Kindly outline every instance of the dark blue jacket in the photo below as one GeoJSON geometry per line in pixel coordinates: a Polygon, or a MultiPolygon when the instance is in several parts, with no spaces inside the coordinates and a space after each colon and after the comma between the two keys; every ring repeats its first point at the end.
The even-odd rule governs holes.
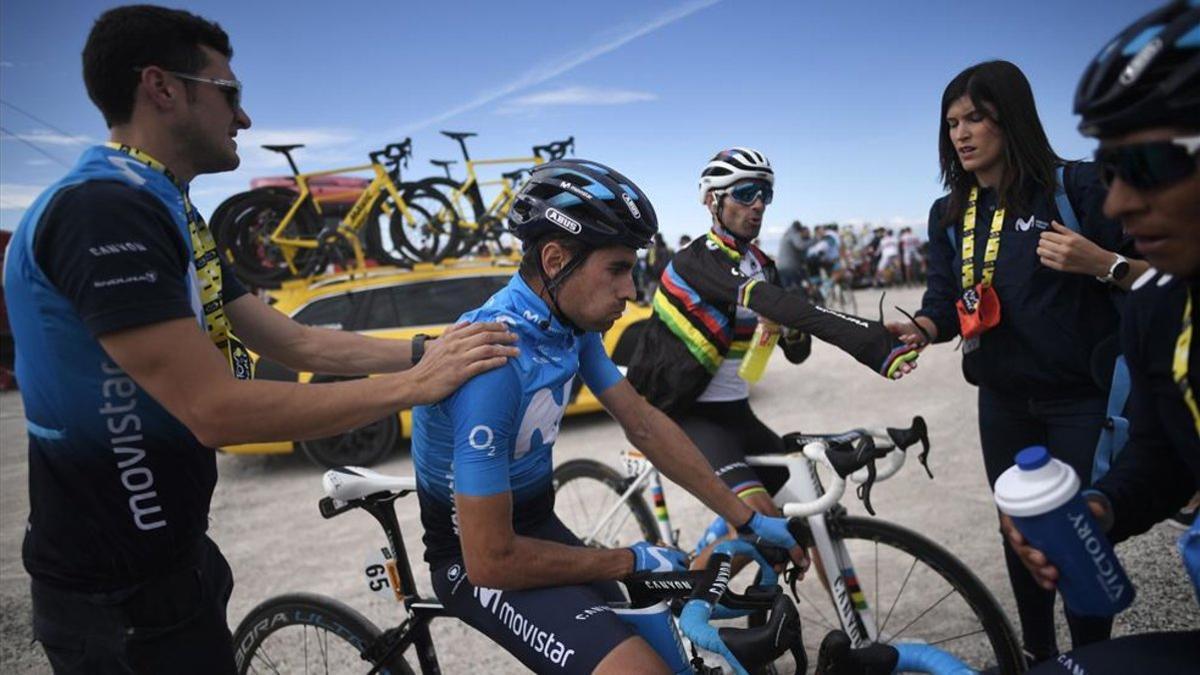
{"type": "MultiPolygon", "coordinates": [[[[1129,402],[1130,440],[1109,471],[1094,487],[1109,498],[1115,518],[1110,536],[1115,542],[1143,532],[1181,508],[1200,487],[1200,437],[1173,376],[1172,367],[1175,345],[1181,329],[1187,288],[1185,281],[1156,273],[1147,273],[1132,293],[1122,329],[1122,347],[1129,365],[1132,386],[1129,402]]],[[[1193,392],[1200,392],[1200,339],[1193,338],[1189,358],[1189,381],[1193,392]]],[[[1200,289],[1193,284],[1193,295],[1200,289]]]]}
{"type": "MultiPolygon", "coordinates": [[[[1027,189],[1026,208],[1007,207],[1001,233],[993,285],[1001,301],[1001,324],[982,335],[979,348],[963,357],[963,371],[968,382],[1006,394],[1035,398],[1057,398],[1104,395],[1092,374],[1091,357],[1100,342],[1117,334],[1121,293],[1090,276],[1058,272],[1042,265],[1036,253],[1039,238],[1052,220],[1063,221],[1052,199],[1039,190],[1027,189]]],[[[934,201],[929,218],[928,284],[918,315],[930,318],[938,328],[938,343],[950,340],[960,333],[955,304],[962,293],[961,269],[962,217],[949,226],[955,230],[953,245],[943,222],[949,196],[934,201]]],[[[1102,208],[1105,192],[1093,163],[1070,163],[1064,185],[1083,234],[1105,249],[1131,255],[1132,242],[1123,237],[1120,225],[1103,217],[1102,208]]],[[[978,281],[997,197],[993,188],[980,191],[976,221],[975,272],[978,281]]]]}

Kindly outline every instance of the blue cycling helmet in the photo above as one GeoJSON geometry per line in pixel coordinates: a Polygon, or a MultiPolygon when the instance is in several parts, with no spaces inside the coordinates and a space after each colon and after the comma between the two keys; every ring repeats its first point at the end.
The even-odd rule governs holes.
{"type": "Polygon", "coordinates": [[[576,237],[591,249],[618,245],[638,249],[647,247],[658,228],[655,211],[647,196],[630,180],[605,165],[582,159],[559,159],[533,168],[530,177],[518,190],[509,213],[510,229],[528,248],[547,234],[565,232],[576,237]]]}
{"type": "Polygon", "coordinates": [[[1074,111],[1081,116],[1080,130],[1085,136],[1108,137],[1146,128],[1180,126],[1194,129],[1200,122],[1200,0],[1177,0],[1146,15],[1126,28],[1105,46],[1088,67],[1080,82],[1075,96],[1074,111]]]}

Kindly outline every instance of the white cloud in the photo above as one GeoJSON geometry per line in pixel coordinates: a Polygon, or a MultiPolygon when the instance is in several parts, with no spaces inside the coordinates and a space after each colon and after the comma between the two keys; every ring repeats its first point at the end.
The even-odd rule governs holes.
{"type": "Polygon", "coordinates": [[[691,0],[661,14],[599,44],[534,66],[515,79],[501,86],[481,92],[475,98],[430,117],[402,127],[396,131],[397,135],[407,135],[483,106],[527,88],[540,84],[613,51],[638,38],[649,34],[720,2],[720,0],[691,0]]]}
{"type": "Polygon", "coordinates": [[[31,132],[18,134],[6,133],[0,134],[0,140],[14,140],[25,141],[37,145],[68,146],[81,146],[93,144],[97,141],[86,135],[68,135],[42,130],[36,130],[31,132]]]}
{"type": "Polygon", "coordinates": [[[581,106],[623,105],[638,102],[654,100],[658,97],[654,93],[631,90],[578,86],[570,86],[526,95],[514,99],[507,104],[514,107],[581,106]]]}
{"type": "Polygon", "coordinates": [[[29,207],[38,196],[46,189],[47,185],[38,185],[15,183],[0,183],[0,209],[7,210],[23,210],[29,207]]]}

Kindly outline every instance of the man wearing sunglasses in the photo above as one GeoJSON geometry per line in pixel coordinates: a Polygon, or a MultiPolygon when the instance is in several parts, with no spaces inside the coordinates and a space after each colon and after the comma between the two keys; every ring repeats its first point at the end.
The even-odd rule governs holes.
{"type": "Polygon", "coordinates": [[[894,339],[881,323],[839,313],[811,304],[803,292],[783,290],[775,263],[752,242],[760,233],[766,208],[773,200],[774,171],[764,154],[750,148],[734,147],[720,152],[709,161],[700,176],[700,196],[712,222],[709,231],[678,251],[662,274],[653,301],[654,315],[640,336],[628,370],[628,380],[653,404],[677,421],[714,467],[718,475],[755,510],[767,515],[779,514],[770,497],[786,481],[786,470],[753,469],[744,462],[747,455],[784,452],[781,438],[758,419],[749,406],[749,384],[737,374],[752,335],[760,322],[783,334],[780,341],[785,357],[798,364],[808,356],[813,336],[836,346],[884,377],[897,378],[910,371],[917,352],[894,339]]]}
{"type": "MultiPolygon", "coordinates": [[[[1200,487],[1200,414],[1196,393],[1200,385],[1200,334],[1195,334],[1200,285],[1200,3],[1194,0],[1164,6],[1131,25],[1104,48],[1087,70],[1076,93],[1075,111],[1082,116],[1081,132],[1100,141],[1095,157],[1109,189],[1104,207],[1107,216],[1118,219],[1153,269],[1134,282],[1122,326],[1122,347],[1129,364],[1132,386],[1128,409],[1130,440],[1111,468],[1087,493],[1092,510],[1114,542],[1139,534],[1176,512],[1200,487]]],[[[1194,672],[1200,661],[1200,630],[1129,636],[1075,650],[1037,668],[1038,673],[1194,672]]],[[[1054,589],[1060,573],[1039,550],[1030,547],[1009,520],[1003,530],[1039,584],[1054,589]]],[[[1200,599],[1200,526],[1194,523],[1179,541],[1179,550],[1200,599]]]]}
{"type": "Polygon", "coordinates": [[[218,25],[184,11],[144,5],[112,9],[97,19],[82,54],[87,93],[105,116],[112,142],[87,149],[73,170],[34,201],[15,233],[5,261],[4,291],[16,345],[16,365],[27,420],[30,512],[21,557],[32,579],[33,631],[56,673],[234,673],[234,657],[225,613],[233,582],[229,566],[206,530],[217,473],[214,448],[239,443],[324,437],[352,429],[413,405],[437,400],[477,373],[503,365],[517,350],[500,344],[515,340],[499,323],[456,327],[428,347],[418,365],[414,344],[301,326],[246,292],[223,262],[187,191],[192,177],[238,167],[236,135],[250,126],[230,64],[230,39],[218,25]],[[317,386],[253,380],[249,349],[294,370],[377,377],[317,386]]]}

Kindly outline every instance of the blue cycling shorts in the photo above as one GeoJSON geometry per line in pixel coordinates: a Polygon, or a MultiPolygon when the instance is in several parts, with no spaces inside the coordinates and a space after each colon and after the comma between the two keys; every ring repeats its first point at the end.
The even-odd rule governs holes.
{"type": "MultiPolygon", "coordinates": [[[[504,591],[474,586],[467,577],[465,565],[461,557],[447,563],[441,563],[430,571],[434,591],[449,613],[476,629],[517,658],[529,669],[538,673],[591,673],[606,656],[623,641],[637,634],[607,607],[609,602],[627,601],[616,581],[512,591],[504,591]]],[[[539,525],[523,535],[574,546],[584,546],[552,513],[539,525]]]]}

